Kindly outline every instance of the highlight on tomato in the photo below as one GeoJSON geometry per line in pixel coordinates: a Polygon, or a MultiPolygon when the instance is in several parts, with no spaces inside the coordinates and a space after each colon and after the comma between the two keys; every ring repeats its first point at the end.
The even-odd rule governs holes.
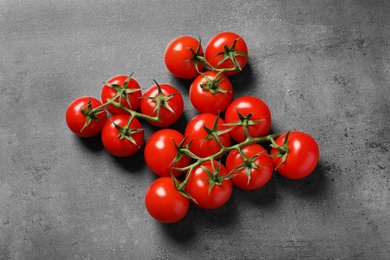
{"type": "Polygon", "coordinates": [[[254,190],[258,189],[262,187],[268,183],[272,177],[274,170],[273,163],[265,148],[260,145],[256,143],[252,143],[242,147],[241,151],[237,150],[233,150],[229,152],[226,158],[226,168],[229,174],[233,176],[231,180],[235,186],[245,190],[254,190]]]}
{"type": "Polygon", "coordinates": [[[65,115],[66,122],[68,127],[72,132],[78,136],[85,138],[96,136],[101,132],[104,125],[107,119],[107,114],[105,108],[97,109],[103,105],[97,98],[88,96],[84,96],[76,99],[69,104],[66,110],[65,115]]]}
{"type": "Polygon", "coordinates": [[[184,137],[179,131],[172,129],[165,128],[167,129],[161,129],[155,132],[151,135],[146,143],[144,151],[144,155],[145,161],[150,170],[159,176],[171,176],[172,173],[176,177],[182,174],[183,172],[175,168],[182,168],[188,166],[190,163],[191,158],[180,153],[178,150],[184,139],[184,137]]]}
{"type": "MultiPolygon", "coordinates": [[[[181,220],[185,217],[188,212],[190,203],[189,199],[180,193],[176,187],[174,182],[171,177],[160,177],[151,183],[146,191],[145,198],[145,206],[149,214],[155,219],[160,222],[165,223],[173,223],[177,222],[181,220]]],[[[176,184],[181,184],[178,180],[176,184]]]]}
{"type": "Polygon", "coordinates": [[[308,176],[313,172],[317,165],[319,160],[319,148],[315,139],[310,135],[304,132],[298,131],[290,131],[279,136],[271,145],[271,150],[270,152],[275,169],[281,175],[287,178],[296,180],[304,178],[308,176]]]}
{"type": "Polygon", "coordinates": [[[141,147],[144,141],[144,132],[141,124],[137,118],[132,117],[128,114],[117,114],[108,119],[103,128],[101,136],[102,143],[105,149],[110,153],[115,156],[120,157],[128,157],[136,153],[141,147]]]}

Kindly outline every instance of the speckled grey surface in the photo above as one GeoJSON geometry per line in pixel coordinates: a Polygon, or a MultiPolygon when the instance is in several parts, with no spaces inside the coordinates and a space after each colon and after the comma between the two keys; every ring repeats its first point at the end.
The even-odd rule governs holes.
{"type": "MultiPolygon", "coordinates": [[[[144,1],[38,0],[24,1],[2,0],[0,4],[1,61],[0,66],[0,121],[0,259],[389,259],[390,229],[390,112],[390,28],[390,1],[324,1],[202,1],[144,1]],[[173,84],[183,92],[187,110],[175,128],[183,130],[185,124],[195,113],[188,100],[189,81],[178,80],[169,75],[163,64],[163,52],[170,39],[185,34],[200,37],[205,45],[214,33],[226,30],[235,31],[244,37],[249,47],[250,61],[242,74],[234,77],[235,97],[249,93],[259,96],[269,104],[273,117],[273,133],[296,129],[308,132],[317,139],[321,149],[321,158],[317,169],[309,178],[299,181],[289,181],[275,174],[270,183],[260,191],[246,192],[235,189],[229,203],[219,210],[206,211],[191,207],[188,216],[179,224],[163,225],[151,220],[144,207],[143,196],[148,185],[155,177],[144,164],[142,152],[130,159],[115,159],[102,148],[99,139],[83,140],[74,136],[67,128],[64,118],[65,107],[75,98],[84,95],[99,96],[102,82],[117,74],[133,74],[145,91],[155,81],[173,84]]],[[[147,137],[154,129],[145,125],[147,137]]]]}

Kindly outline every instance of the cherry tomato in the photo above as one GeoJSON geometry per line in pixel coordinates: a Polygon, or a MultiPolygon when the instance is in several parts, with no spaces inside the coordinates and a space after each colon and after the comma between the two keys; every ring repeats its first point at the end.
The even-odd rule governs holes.
{"type": "Polygon", "coordinates": [[[166,84],[156,84],[148,89],[144,94],[140,104],[140,109],[143,114],[155,117],[157,117],[158,107],[160,103],[160,114],[161,120],[160,122],[156,122],[149,120],[148,121],[149,124],[159,127],[165,127],[169,126],[173,124],[179,119],[183,112],[184,106],[184,101],[181,93],[174,87],[170,85],[166,84]]]}
{"type": "Polygon", "coordinates": [[[269,182],[273,174],[274,168],[272,160],[265,149],[260,145],[255,143],[244,146],[241,150],[245,157],[242,156],[238,150],[234,150],[230,151],[226,158],[226,168],[229,174],[236,175],[230,179],[237,187],[246,190],[253,190],[258,189],[262,187],[269,182]]]}
{"type": "MultiPolygon", "coordinates": [[[[215,68],[221,69],[222,68],[235,68],[234,63],[238,64],[242,71],[246,65],[248,60],[248,49],[246,43],[242,37],[237,34],[233,32],[221,32],[212,37],[208,43],[205,50],[205,59],[215,68]]],[[[236,70],[225,73],[228,77],[236,74],[240,72],[240,70],[236,70]]]]}
{"type": "Polygon", "coordinates": [[[290,179],[301,179],[311,174],[314,170],[318,163],[319,157],[319,148],[317,143],[313,137],[306,133],[298,131],[291,131],[288,136],[286,143],[287,132],[277,138],[275,141],[276,144],[286,151],[287,149],[287,153],[282,152],[281,154],[279,150],[273,147],[270,153],[273,157],[272,158],[274,166],[277,172],[283,176],[290,179]],[[280,153],[282,157],[276,155],[280,153]],[[285,159],[283,163],[283,154],[285,159]]]}
{"type": "Polygon", "coordinates": [[[203,65],[200,63],[194,62],[194,55],[199,55],[203,56],[203,50],[200,42],[196,39],[190,36],[180,36],[171,41],[168,45],[165,50],[164,57],[164,61],[167,68],[174,76],[185,79],[191,79],[196,77],[203,69],[203,65]]]}
{"type": "MultiPolygon", "coordinates": [[[[142,94],[140,86],[136,80],[130,76],[119,75],[108,79],[106,83],[102,86],[101,95],[102,102],[106,103],[108,99],[114,99],[114,101],[119,103],[121,99],[121,104],[125,107],[134,111],[138,110],[140,103],[140,98],[142,94]]],[[[111,105],[107,106],[108,110],[111,114],[116,114],[127,113],[122,109],[111,105]]]]}
{"type": "Polygon", "coordinates": [[[220,151],[221,147],[215,138],[211,137],[213,133],[218,137],[223,146],[228,147],[230,144],[230,136],[228,132],[228,128],[224,125],[225,123],[223,119],[214,114],[208,113],[203,113],[196,116],[189,121],[185,129],[186,144],[190,144],[188,149],[197,156],[202,158],[207,157],[216,153],[220,151]]]}
{"type": "Polygon", "coordinates": [[[189,94],[190,100],[195,109],[202,113],[210,113],[217,114],[226,110],[232,99],[233,95],[233,88],[230,80],[226,77],[221,76],[217,76],[217,73],[213,71],[207,71],[196,78],[192,83],[189,90],[189,94]]]}
{"type": "Polygon", "coordinates": [[[182,172],[171,168],[180,168],[188,166],[190,162],[191,158],[187,156],[181,155],[178,156],[178,152],[176,146],[180,145],[184,138],[181,133],[173,129],[162,129],[153,133],[148,140],[145,146],[144,152],[144,156],[147,166],[156,174],[160,176],[170,176],[172,172],[172,174],[176,177],[182,174],[182,172]],[[177,159],[177,161],[173,160],[177,159]]]}
{"type": "Polygon", "coordinates": [[[229,178],[225,177],[229,174],[228,173],[225,167],[217,161],[214,160],[212,164],[211,161],[207,161],[198,166],[194,168],[190,175],[185,189],[196,202],[196,205],[202,208],[209,209],[215,209],[220,207],[224,205],[228,201],[231,196],[232,192],[232,184],[229,178]]]}
{"type": "Polygon", "coordinates": [[[256,97],[252,96],[242,96],[232,101],[232,102],[228,107],[225,112],[225,120],[226,124],[233,128],[230,132],[231,138],[237,142],[243,142],[246,138],[244,129],[243,124],[248,124],[248,130],[251,137],[259,137],[267,135],[269,133],[271,126],[271,113],[269,108],[267,104],[262,100],[256,97]],[[242,116],[240,119],[240,115],[242,116]]]}
{"type": "Polygon", "coordinates": [[[98,107],[103,104],[96,98],[87,96],[83,96],[76,99],[70,103],[66,110],[65,116],[66,122],[70,130],[77,135],[81,137],[92,137],[98,135],[101,131],[107,119],[107,114],[104,109],[99,111],[93,112],[89,112],[93,109],[98,107]]]}
{"type": "Polygon", "coordinates": [[[189,209],[189,199],[180,194],[178,190],[177,190],[171,177],[160,177],[153,182],[148,188],[146,192],[145,199],[145,205],[147,210],[152,217],[158,221],[164,223],[174,223],[179,221],[185,217],[189,209]]]}
{"type": "Polygon", "coordinates": [[[127,114],[117,114],[108,119],[103,128],[101,137],[103,145],[108,152],[115,156],[120,157],[126,157],[130,156],[134,154],[139,150],[142,145],[144,141],[144,132],[141,124],[138,119],[127,114]]]}

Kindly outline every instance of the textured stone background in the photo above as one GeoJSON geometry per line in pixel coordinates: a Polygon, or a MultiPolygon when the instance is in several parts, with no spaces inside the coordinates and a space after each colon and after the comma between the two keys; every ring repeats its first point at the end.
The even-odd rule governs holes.
{"type": "MultiPolygon", "coordinates": [[[[39,0],[22,1],[0,0],[0,91],[1,114],[0,142],[0,259],[302,259],[390,259],[390,227],[390,107],[390,2],[361,0],[279,1],[266,0],[236,1],[171,0],[167,1],[39,0]],[[235,31],[244,37],[249,47],[251,61],[242,74],[232,78],[236,97],[249,93],[259,96],[269,104],[273,115],[273,133],[296,129],[308,132],[317,139],[321,149],[321,160],[316,170],[309,178],[299,181],[289,181],[276,174],[268,185],[259,191],[246,192],[236,189],[229,203],[220,210],[206,211],[191,207],[189,214],[181,223],[164,226],[151,219],[144,208],[143,197],[147,187],[155,177],[144,164],[142,152],[130,159],[114,159],[102,147],[98,138],[83,140],[76,137],[67,129],[63,112],[72,100],[83,95],[99,96],[102,82],[115,75],[133,73],[144,90],[153,84],[153,78],[162,83],[170,83],[182,90],[186,100],[186,112],[175,128],[182,130],[186,122],[196,114],[188,100],[189,81],[178,80],[169,75],[163,64],[163,51],[170,40],[184,34],[201,37],[204,46],[214,34],[226,30],[235,31]]],[[[154,129],[145,125],[147,137],[154,129]]]]}

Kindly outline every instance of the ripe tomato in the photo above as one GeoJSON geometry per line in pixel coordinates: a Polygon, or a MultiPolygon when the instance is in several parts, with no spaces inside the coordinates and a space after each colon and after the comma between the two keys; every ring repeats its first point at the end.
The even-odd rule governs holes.
{"type": "Polygon", "coordinates": [[[103,145],[108,152],[115,156],[120,157],[126,157],[130,156],[134,154],[139,150],[142,145],[144,141],[144,132],[141,124],[138,119],[127,114],[117,114],[108,119],[103,128],[101,137],[103,145]]]}
{"type": "MultiPolygon", "coordinates": [[[[221,69],[222,68],[234,68],[236,63],[242,70],[246,65],[248,60],[248,49],[246,43],[242,37],[237,34],[233,32],[221,32],[212,37],[208,43],[205,50],[205,59],[215,68],[221,69]]],[[[225,73],[228,77],[236,74],[240,72],[240,70],[236,70],[225,73]]]]}
{"type": "Polygon", "coordinates": [[[253,190],[258,189],[262,187],[269,182],[273,174],[274,168],[272,160],[265,149],[260,145],[255,143],[244,146],[241,150],[245,157],[245,160],[238,150],[234,150],[230,151],[226,158],[226,168],[230,175],[237,175],[230,179],[236,186],[242,189],[247,190],[253,190]]]}
{"type": "Polygon", "coordinates": [[[160,106],[160,113],[161,121],[159,122],[155,122],[148,119],[148,123],[158,127],[165,127],[169,126],[173,124],[179,119],[183,112],[184,106],[184,101],[181,93],[174,87],[170,85],[166,84],[156,84],[149,88],[144,94],[140,104],[140,109],[143,114],[155,117],[158,111],[158,106],[160,106]]]}
{"type": "Polygon", "coordinates": [[[246,124],[248,125],[248,130],[251,137],[261,137],[266,135],[269,133],[271,126],[271,113],[269,108],[267,104],[262,100],[256,97],[252,96],[242,96],[232,101],[232,102],[228,107],[225,112],[225,122],[229,127],[233,126],[233,128],[230,132],[231,138],[237,142],[243,142],[246,138],[244,129],[243,125],[246,124]],[[239,114],[241,114],[241,119],[239,114]]]}
{"type": "Polygon", "coordinates": [[[66,122],[70,130],[77,135],[81,137],[92,137],[98,135],[101,131],[107,119],[107,114],[105,110],[96,111],[95,113],[90,113],[91,110],[98,107],[103,104],[96,98],[87,96],[83,96],[76,99],[70,103],[66,110],[65,116],[66,122]]]}
{"type": "Polygon", "coordinates": [[[207,71],[196,78],[192,83],[189,90],[189,97],[192,104],[199,112],[204,113],[210,113],[217,114],[226,110],[232,99],[233,95],[233,88],[231,83],[229,79],[221,75],[217,77],[217,73],[213,71],[207,71]]]}
{"type": "Polygon", "coordinates": [[[277,172],[283,176],[290,179],[301,179],[311,174],[315,168],[318,163],[319,157],[319,148],[317,143],[313,137],[306,133],[297,131],[291,131],[288,136],[286,141],[287,132],[280,136],[275,140],[276,145],[277,145],[287,152],[287,153],[282,152],[282,157],[276,155],[280,153],[278,149],[273,146],[270,153],[273,157],[272,158],[274,166],[277,172]]]}
{"type": "Polygon", "coordinates": [[[224,125],[225,123],[223,119],[214,114],[208,113],[203,113],[196,116],[190,120],[185,129],[185,136],[189,138],[186,139],[186,144],[190,144],[188,149],[197,156],[202,158],[207,157],[216,153],[220,151],[221,147],[219,143],[211,136],[212,134],[217,135],[222,145],[226,147],[230,145],[230,136],[228,132],[228,128],[224,125]]]}
{"type": "Polygon", "coordinates": [[[177,190],[171,177],[160,177],[153,182],[148,188],[146,192],[145,199],[145,205],[147,210],[152,217],[158,221],[164,223],[172,223],[177,222],[184,218],[187,213],[189,209],[189,199],[180,194],[178,190],[177,190]]]}
{"type": "Polygon", "coordinates": [[[162,129],[153,133],[148,140],[145,146],[144,152],[144,156],[147,166],[156,174],[160,176],[171,176],[171,172],[176,177],[182,174],[182,172],[171,168],[180,168],[188,166],[190,162],[191,158],[183,155],[179,155],[176,146],[180,145],[184,138],[181,133],[173,129],[162,129]]]}
{"type": "Polygon", "coordinates": [[[176,38],[169,43],[165,50],[164,57],[164,61],[167,68],[174,76],[185,79],[191,79],[196,77],[203,68],[203,64],[196,62],[196,56],[194,61],[194,55],[199,55],[203,56],[203,50],[200,42],[196,39],[190,36],[181,36],[176,38]]]}
{"type": "Polygon", "coordinates": [[[231,196],[232,192],[232,185],[230,179],[227,177],[228,173],[225,167],[217,161],[214,160],[212,164],[211,161],[207,161],[198,166],[194,168],[189,177],[185,189],[196,202],[197,206],[207,209],[214,209],[218,208],[222,206],[228,201],[231,196]]]}
{"type": "MultiPolygon", "coordinates": [[[[121,99],[121,104],[125,107],[134,111],[138,110],[140,103],[140,98],[142,94],[140,86],[136,80],[130,76],[119,75],[108,79],[106,83],[102,86],[101,95],[102,102],[106,103],[108,99],[114,99],[114,101],[119,103],[121,99]]],[[[108,106],[108,111],[112,114],[117,114],[126,113],[123,109],[113,106],[108,106]]]]}

